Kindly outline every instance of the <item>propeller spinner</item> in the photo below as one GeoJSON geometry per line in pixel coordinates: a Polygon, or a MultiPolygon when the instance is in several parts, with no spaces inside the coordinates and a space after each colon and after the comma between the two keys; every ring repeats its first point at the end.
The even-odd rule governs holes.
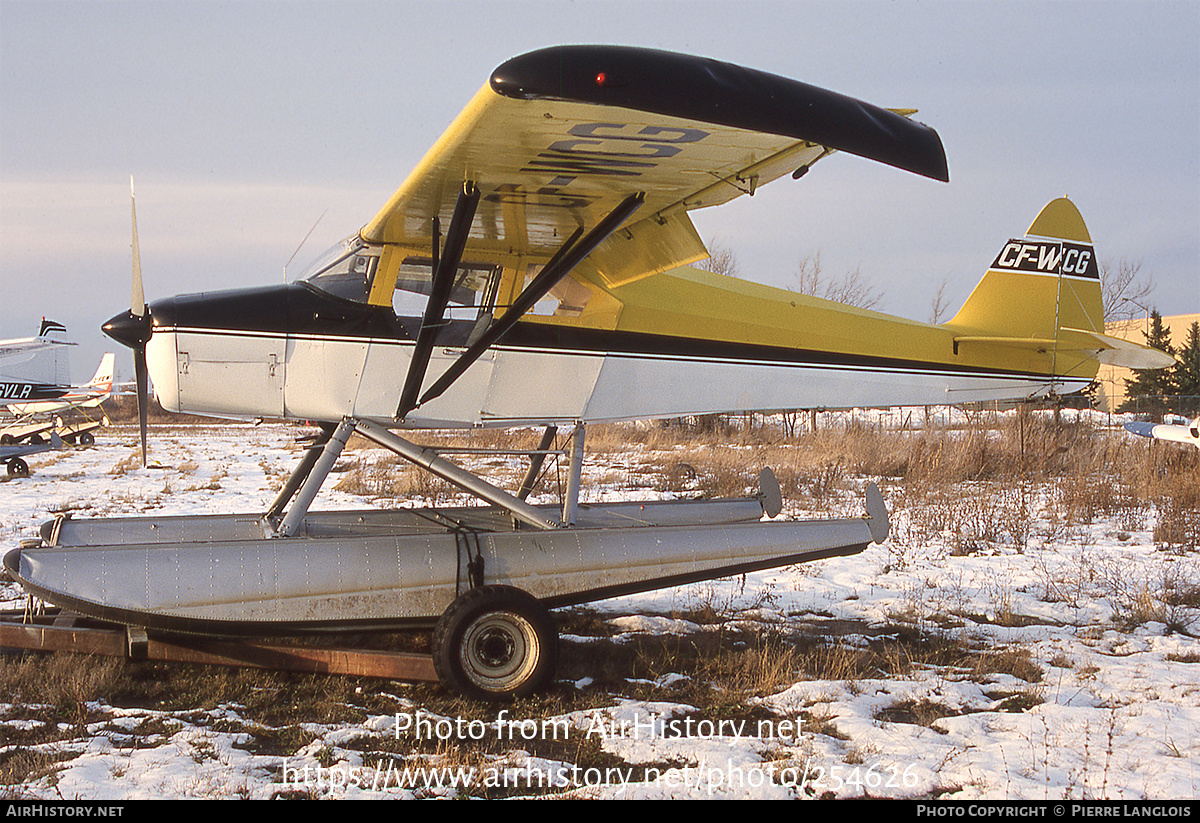
{"type": "Polygon", "coordinates": [[[149,309],[144,300],[136,219],[136,204],[131,177],[132,240],[132,286],[131,307],[129,311],[115,316],[102,326],[102,331],[113,339],[133,350],[143,468],[147,462],[148,373],[146,362],[146,345],[152,334],[152,322],[149,309]]]}

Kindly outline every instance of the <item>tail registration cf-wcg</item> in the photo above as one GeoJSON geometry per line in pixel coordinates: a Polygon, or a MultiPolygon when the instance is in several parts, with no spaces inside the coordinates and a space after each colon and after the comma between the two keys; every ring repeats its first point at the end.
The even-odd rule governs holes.
{"type": "Polygon", "coordinates": [[[325,421],[321,437],[265,514],[220,519],[195,530],[162,522],[59,521],[47,530],[44,547],[10,553],[5,563],[28,588],[55,602],[138,625],[232,632],[437,622],[433,654],[441,679],[457,691],[484,696],[526,693],[553,671],[554,644],[545,609],[617,594],[863,550],[887,535],[887,515],[877,491],[868,492],[867,518],[806,522],[779,520],[778,488],[764,471],[759,497],[736,501],[588,505],[578,501],[585,423],[710,413],[956,402],[1073,392],[1092,381],[1099,359],[1144,367],[1163,364],[1148,349],[1104,336],[1097,264],[1090,237],[1076,208],[1064,198],[1048,204],[1022,239],[1008,240],[961,311],[946,325],[921,324],[688,267],[708,256],[688,212],[729,202],[783,176],[799,178],[836,150],[945,182],[949,176],[940,137],[905,110],[887,110],[778,76],[686,55],[623,47],[581,46],[535,51],[502,64],[378,214],[296,283],[143,302],[136,257],[133,306],[104,329],[134,349],[141,398],[149,375],[164,408],[187,412],[325,421]],[[489,502],[491,508],[376,513],[373,530],[354,532],[351,518],[307,510],[349,436],[356,431],[489,502]],[[396,434],[399,429],[545,425],[547,429],[520,490],[503,490],[396,434]],[[526,502],[538,469],[562,425],[572,427],[567,488],[560,507],[526,502]],[[217,573],[237,563],[239,575],[217,573]]]}

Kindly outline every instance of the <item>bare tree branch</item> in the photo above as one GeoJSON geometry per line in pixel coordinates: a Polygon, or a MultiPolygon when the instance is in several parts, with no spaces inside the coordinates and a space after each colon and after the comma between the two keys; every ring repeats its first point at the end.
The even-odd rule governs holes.
{"type": "Polygon", "coordinates": [[[948,299],[945,294],[947,286],[947,280],[943,280],[934,296],[931,305],[929,320],[930,324],[938,324],[949,307],[948,299]]]}
{"type": "Polygon", "coordinates": [[[693,265],[697,268],[730,277],[738,277],[738,264],[734,252],[720,243],[709,242],[710,257],[693,265]]]}
{"type": "Polygon", "coordinates": [[[1147,314],[1149,310],[1150,295],[1154,289],[1153,279],[1148,276],[1142,277],[1140,271],[1142,263],[1129,261],[1123,258],[1114,265],[1111,261],[1102,262],[1099,267],[1105,322],[1128,320],[1138,316],[1147,314]]]}
{"type": "Polygon", "coordinates": [[[819,252],[801,259],[793,276],[794,284],[793,291],[865,309],[875,308],[882,300],[883,294],[871,284],[864,281],[859,270],[848,271],[837,279],[827,279],[821,269],[819,252]]]}

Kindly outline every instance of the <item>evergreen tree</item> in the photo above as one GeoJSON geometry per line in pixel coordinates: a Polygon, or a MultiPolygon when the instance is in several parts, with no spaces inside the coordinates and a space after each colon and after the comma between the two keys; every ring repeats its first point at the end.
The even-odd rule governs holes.
{"type": "MultiPolygon", "coordinates": [[[[1157,419],[1161,420],[1163,414],[1169,410],[1168,398],[1178,393],[1174,378],[1175,367],[1162,369],[1134,370],[1135,378],[1125,380],[1127,400],[1117,411],[1126,411],[1150,413],[1157,419]]],[[[1176,352],[1170,341],[1170,329],[1164,324],[1160,313],[1156,309],[1151,312],[1151,324],[1149,332],[1145,333],[1146,345],[1164,352],[1174,357],[1176,352]]]]}
{"type": "Polygon", "coordinates": [[[1192,418],[1200,414],[1200,323],[1193,322],[1189,328],[1186,342],[1177,354],[1177,364],[1172,369],[1176,393],[1180,396],[1174,411],[1192,418]]]}

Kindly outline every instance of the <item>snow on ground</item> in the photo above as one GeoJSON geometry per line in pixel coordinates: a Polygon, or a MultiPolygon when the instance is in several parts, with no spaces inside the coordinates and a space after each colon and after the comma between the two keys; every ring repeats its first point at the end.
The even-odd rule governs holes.
{"type": "MultiPolygon", "coordinates": [[[[904,545],[904,511],[893,511],[898,538],[854,556],[596,603],[619,640],[648,634],[689,636],[709,629],[675,614],[714,604],[740,621],[834,633],[850,649],[909,624],[932,638],[948,636],[980,652],[1024,659],[1037,676],[959,665],[922,665],[898,676],[803,679],[753,701],[753,719],[705,715],[702,706],[635,700],[616,694],[601,708],[548,719],[554,731],[597,743],[611,758],[598,765],[535,757],[523,750],[517,710],[472,723],[467,732],[510,741],[504,754],[470,761],[474,780],[507,778],[577,797],[860,797],[1185,799],[1200,796],[1200,616],[1193,607],[1177,613],[1174,628],[1150,620],[1128,627],[1118,589],[1102,585],[1113,573],[1143,593],[1165,578],[1200,587],[1197,556],[1158,552],[1148,531],[1124,532],[1105,522],[1033,539],[1020,550],[1004,545],[957,557],[935,544],[904,545]]],[[[208,797],[270,797],[289,792],[322,797],[454,797],[463,774],[439,771],[436,760],[371,754],[419,719],[434,738],[463,718],[438,715],[411,701],[396,684],[398,711],[351,724],[307,725],[312,740],[286,757],[252,753],[236,706],[182,713],[99,704],[90,708],[100,719],[40,747],[59,761],[55,773],[0,789],[0,796],[97,799],[208,797]]],[[[155,427],[150,444],[154,469],[138,466],[134,429],[118,427],[99,432],[97,445],[31,457],[32,477],[0,481],[0,551],[12,549],[57,511],[80,517],[263,510],[299,456],[295,427],[232,425],[155,427]]],[[[0,764],[15,754],[31,708],[0,703],[0,764]]],[[[592,470],[591,500],[613,496],[596,480],[632,471],[637,455],[592,470]]],[[[313,508],[362,507],[365,498],[333,490],[334,477],[313,508]]],[[[25,598],[13,584],[0,584],[0,607],[19,607],[25,598]]],[[[688,680],[691,672],[664,672],[657,685],[688,680]]]]}

